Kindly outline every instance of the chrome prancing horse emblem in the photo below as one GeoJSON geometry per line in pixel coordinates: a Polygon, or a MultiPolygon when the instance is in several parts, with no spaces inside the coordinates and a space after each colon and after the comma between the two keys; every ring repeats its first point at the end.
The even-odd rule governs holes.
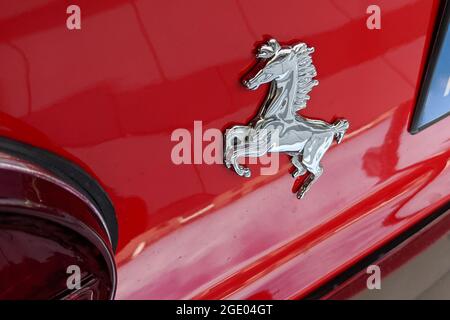
{"type": "Polygon", "coordinates": [[[297,193],[297,198],[301,199],[323,172],[320,161],[334,140],[340,143],[350,123],[344,119],[337,120],[332,124],[318,120],[307,119],[299,115],[297,111],[304,109],[309,98],[308,94],[319,82],[313,79],[316,75],[316,70],[311,58],[314,48],[308,48],[305,43],[282,47],[275,39],[271,39],[260,47],[257,54],[259,62],[242,82],[249,90],[256,90],[262,84],[271,83],[269,92],[256,118],[246,126],[234,126],[226,131],[225,138],[224,162],[228,168],[232,167],[239,176],[251,177],[250,169],[238,164],[239,157],[259,157],[269,152],[284,152],[293,157],[291,161],[296,169],[292,176],[296,178],[309,172],[308,176],[297,193]]]}

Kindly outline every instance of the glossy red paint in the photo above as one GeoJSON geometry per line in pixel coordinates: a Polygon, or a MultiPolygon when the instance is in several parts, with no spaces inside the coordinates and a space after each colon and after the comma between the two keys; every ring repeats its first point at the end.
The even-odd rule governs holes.
{"type": "Polygon", "coordinates": [[[407,132],[430,44],[439,2],[427,0],[377,1],[382,10],[382,29],[373,31],[366,29],[366,8],[372,1],[325,0],[312,2],[288,0],[212,1],[77,1],[82,10],[82,31],[70,31],[65,28],[65,1],[0,2],[0,134],[53,151],[77,163],[98,179],[109,194],[116,208],[119,225],[119,247],[116,255],[119,277],[117,299],[170,298],[299,298],[325,282],[449,200],[450,118],[445,119],[414,136],[407,132]],[[337,117],[347,117],[351,126],[342,144],[331,148],[324,158],[324,174],[301,202],[291,192],[290,165],[287,158],[282,158],[281,168],[276,176],[255,176],[247,180],[218,165],[174,165],[171,161],[171,132],[177,128],[193,129],[193,121],[202,120],[204,128],[224,129],[234,122],[244,123],[252,118],[266,92],[245,90],[238,81],[254,62],[253,49],[269,35],[283,43],[301,39],[317,49],[313,56],[320,84],[313,92],[304,115],[329,121],[337,117]]]}

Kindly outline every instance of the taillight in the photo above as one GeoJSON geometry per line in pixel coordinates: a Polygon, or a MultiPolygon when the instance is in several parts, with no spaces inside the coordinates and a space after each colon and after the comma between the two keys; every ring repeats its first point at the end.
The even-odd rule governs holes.
{"type": "Polygon", "coordinates": [[[0,153],[0,299],[63,299],[78,300],[107,299],[113,298],[115,292],[116,274],[110,238],[106,225],[95,206],[81,193],[48,171],[22,160],[0,153]]]}

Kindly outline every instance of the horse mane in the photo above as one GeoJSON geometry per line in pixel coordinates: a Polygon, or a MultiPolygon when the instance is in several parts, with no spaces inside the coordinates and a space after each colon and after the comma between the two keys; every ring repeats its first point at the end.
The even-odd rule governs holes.
{"type": "Polygon", "coordinates": [[[305,43],[301,43],[294,46],[293,49],[296,55],[297,59],[297,74],[296,95],[293,103],[294,113],[305,108],[306,106],[306,102],[311,98],[308,94],[314,86],[318,85],[318,81],[313,78],[317,75],[315,67],[312,63],[312,59],[311,55],[314,51],[314,48],[308,48],[305,43]]]}

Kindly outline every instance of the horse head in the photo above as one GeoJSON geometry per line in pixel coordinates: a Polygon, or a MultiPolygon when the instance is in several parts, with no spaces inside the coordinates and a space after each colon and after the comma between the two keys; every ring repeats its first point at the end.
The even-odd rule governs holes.
{"type": "MultiPolygon", "coordinates": [[[[291,46],[281,46],[275,39],[271,39],[260,47],[257,54],[258,62],[244,78],[242,82],[248,89],[255,90],[262,84],[274,82],[275,87],[282,87],[283,93],[288,95],[286,106],[293,113],[306,107],[306,101],[310,99],[308,94],[319,82],[313,78],[317,75],[316,70],[312,62],[311,54],[314,52],[314,48],[309,48],[305,43],[301,43],[291,46]]],[[[279,110],[283,104],[281,101],[272,101],[271,111],[279,110]]]]}
{"type": "Polygon", "coordinates": [[[281,47],[277,40],[271,39],[260,47],[256,56],[259,60],[257,64],[252,69],[243,79],[243,83],[248,89],[255,90],[262,84],[268,83],[284,79],[292,72],[296,71],[297,59],[297,54],[302,47],[306,48],[306,45],[302,44],[292,47],[291,46],[281,47]]]}

